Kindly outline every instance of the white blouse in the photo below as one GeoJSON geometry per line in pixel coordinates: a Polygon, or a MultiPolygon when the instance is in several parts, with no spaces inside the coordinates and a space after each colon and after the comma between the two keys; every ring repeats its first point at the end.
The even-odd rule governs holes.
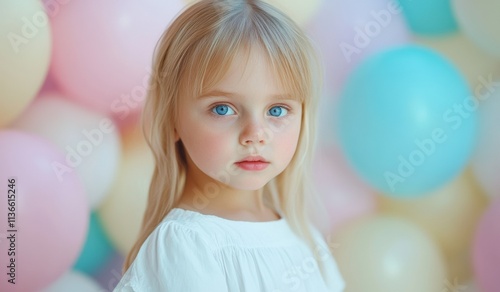
{"type": "Polygon", "coordinates": [[[120,281],[114,291],[165,291],[196,292],[200,291],[229,292],[241,291],[250,292],[274,292],[297,291],[319,292],[328,291],[338,292],[344,290],[344,283],[336,264],[320,232],[313,228],[317,249],[313,251],[292,231],[284,217],[276,221],[256,222],[228,220],[214,215],[208,215],[174,207],[141,246],[138,255],[120,281]],[[323,262],[327,276],[323,278],[318,266],[318,262],[323,262]]]}

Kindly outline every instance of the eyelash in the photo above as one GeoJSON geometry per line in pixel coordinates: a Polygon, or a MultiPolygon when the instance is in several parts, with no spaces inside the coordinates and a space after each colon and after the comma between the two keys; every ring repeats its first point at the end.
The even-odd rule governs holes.
{"type": "MultiPolygon", "coordinates": [[[[234,110],[232,106],[226,103],[218,103],[220,104],[215,104],[210,107],[209,109],[209,113],[215,118],[220,118],[227,117],[224,115],[219,115],[215,113],[214,114],[214,109],[218,106],[224,105],[229,107],[230,108],[235,112],[237,111],[235,110],[234,110]]],[[[281,117],[271,116],[272,117],[278,118],[281,119],[285,118],[290,115],[291,112],[292,114],[292,109],[288,106],[284,104],[275,104],[270,107],[270,109],[276,107],[280,107],[284,108],[287,112],[287,114],[281,117]]]]}

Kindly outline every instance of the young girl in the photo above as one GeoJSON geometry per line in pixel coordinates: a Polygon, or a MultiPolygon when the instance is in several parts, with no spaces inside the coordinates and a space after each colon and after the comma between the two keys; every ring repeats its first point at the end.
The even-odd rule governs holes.
{"type": "Polygon", "coordinates": [[[308,177],[314,144],[315,118],[321,69],[308,39],[292,20],[270,5],[257,0],[202,0],[187,8],[169,27],[158,44],[148,98],[143,112],[145,136],[155,156],[156,165],[149,192],[148,202],[140,235],[124,263],[124,276],[114,291],[176,291],[185,292],[208,291],[272,291],[343,291],[344,284],[328,246],[320,233],[309,221],[308,207],[314,197],[308,177]]]}

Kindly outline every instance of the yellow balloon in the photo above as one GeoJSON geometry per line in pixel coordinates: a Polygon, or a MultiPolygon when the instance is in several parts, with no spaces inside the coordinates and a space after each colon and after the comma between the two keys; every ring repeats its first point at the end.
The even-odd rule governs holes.
{"type": "MultiPolygon", "coordinates": [[[[310,0],[306,1],[302,0],[263,0],[266,2],[278,8],[285,13],[295,21],[298,25],[304,26],[311,17],[316,14],[324,0],[310,0]]],[[[192,4],[198,0],[183,0],[187,4],[192,4]]]]}
{"type": "Polygon", "coordinates": [[[140,230],[143,217],[146,206],[149,186],[154,168],[154,161],[153,156],[142,135],[138,128],[124,134],[122,139],[123,151],[118,173],[112,186],[110,192],[98,210],[99,216],[101,217],[104,228],[117,249],[121,254],[126,255],[129,251],[136,240],[140,230]]]}
{"type": "Polygon", "coordinates": [[[324,0],[310,0],[306,1],[302,0],[263,0],[278,8],[289,16],[299,25],[304,26],[311,17],[316,14],[324,0]]]}
{"type": "Polygon", "coordinates": [[[500,35],[498,32],[498,28],[500,16],[500,1],[496,0],[476,0],[472,1],[468,0],[453,0],[452,3],[454,13],[461,29],[466,35],[480,47],[487,52],[500,59],[500,35]]]}
{"type": "Polygon", "coordinates": [[[415,36],[414,39],[416,43],[432,49],[440,53],[454,63],[467,79],[473,91],[479,86],[488,81],[490,75],[495,74],[500,66],[500,61],[492,56],[487,54],[471,41],[462,33],[457,33],[437,38],[435,37],[421,37],[415,36]]]}
{"type": "Polygon", "coordinates": [[[0,127],[4,126],[16,118],[33,99],[37,93],[46,77],[49,65],[51,50],[51,35],[49,19],[44,10],[43,4],[38,0],[25,0],[21,1],[0,1],[0,113],[0,127]]]}
{"type": "Polygon", "coordinates": [[[404,220],[392,217],[379,215],[372,217],[368,217],[346,226],[332,239],[335,244],[333,252],[346,285],[345,292],[423,292],[443,292],[443,282],[447,279],[447,275],[444,263],[438,248],[426,233],[413,224],[404,220]]]}
{"type": "Polygon", "coordinates": [[[398,199],[385,196],[380,196],[380,208],[382,213],[401,217],[414,223],[427,232],[435,240],[442,251],[449,270],[450,279],[456,278],[462,282],[470,278],[472,270],[470,253],[475,227],[482,213],[487,205],[487,200],[475,182],[469,169],[455,180],[443,187],[433,192],[417,198],[398,199]]]}

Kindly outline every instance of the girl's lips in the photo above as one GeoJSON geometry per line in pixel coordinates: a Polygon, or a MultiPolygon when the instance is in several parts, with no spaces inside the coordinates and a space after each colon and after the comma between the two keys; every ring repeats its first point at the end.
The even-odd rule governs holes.
{"type": "Polygon", "coordinates": [[[247,157],[236,163],[247,162],[268,162],[261,156],[247,156],[247,157]]]}
{"type": "Polygon", "coordinates": [[[254,171],[259,171],[265,169],[269,164],[269,162],[261,161],[242,161],[236,163],[237,166],[245,170],[254,171]]]}

